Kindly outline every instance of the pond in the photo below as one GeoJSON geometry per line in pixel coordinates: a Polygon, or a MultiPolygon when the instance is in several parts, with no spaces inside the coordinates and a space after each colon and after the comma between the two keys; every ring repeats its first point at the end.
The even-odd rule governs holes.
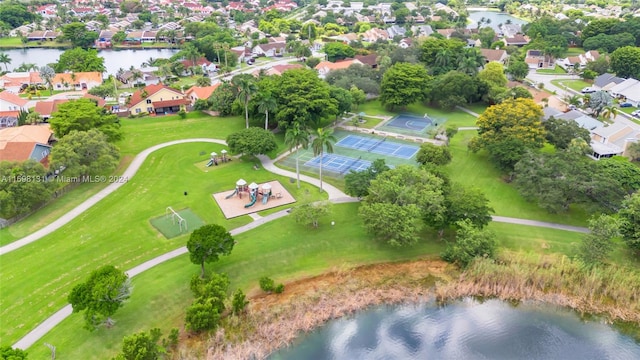
{"type": "Polygon", "coordinates": [[[301,338],[299,343],[271,355],[269,360],[304,359],[324,360],[345,359],[546,359],[640,359],[640,344],[606,324],[598,321],[585,322],[573,311],[550,305],[534,303],[523,303],[516,306],[497,300],[489,300],[482,302],[469,298],[441,307],[432,303],[417,305],[383,306],[360,312],[351,317],[330,321],[323,327],[301,338]]]}
{"type": "MultiPolygon", "coordinates": [[[[119,68],[128,69],[133,65],[135,67],[140,67],[142,63],[151,58],[168,58],[179,51],[176,49],[125,49],[121,50],[100,50],[98,54],[105,59],[106,74],[115,74],[119,68]]],[[[33,63],[38,66],[42,66],[59,61],[59,56],[65,51],[61,49],[43,48],[29,48],[25,49],[2,49],[0,52],[8,54],[12,61],[8,65],[8,69],[11,70],[19,66],[23,63],[33,63]]]]}
{"type": "Polygon", "coordinates": [[[497,32],[500,24],[506,24],[508,20],[513,24],[519,24],[523,25],[528,23],[527,21],[514,17],[506,13],[499,12],[495,11],[469,11],[469,18],[472,22],[466,27],[472,29],[477,28],[477,22],[484,18],[485,22],[481,27],[490,26],[497,32]],[[485,20],[490,20],[490,23],[487,25],[485,20]]]}

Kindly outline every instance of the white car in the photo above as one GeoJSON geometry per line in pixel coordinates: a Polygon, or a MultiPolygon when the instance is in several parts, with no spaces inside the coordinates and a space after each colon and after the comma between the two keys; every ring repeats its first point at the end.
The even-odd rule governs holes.
{"type": "Polygon", "coordinates": [[[596,89],[595,89],[591,87],[586,87],[581,90],[581,91],[583,94],[587,94],[596,92],[596,89]]]}
{"type": "Polygon", "coordinates": [[[631,115],[631,116],[638,117],[640,118],[640,110],[636,110],[632,112],[631,115]]]}

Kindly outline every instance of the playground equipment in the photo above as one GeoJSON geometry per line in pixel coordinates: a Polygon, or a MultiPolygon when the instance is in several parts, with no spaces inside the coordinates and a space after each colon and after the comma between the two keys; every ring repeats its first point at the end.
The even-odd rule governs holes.
{"type": "Polygon", "coordinates": [[[171,214],[172,221],[175,226],[177,219],[177,223],[178,222],[180,230],[181,233],[188,230],[187,225],[187,221],[183,218],[171,207],[167,207],[165,212],[167,217],[171,214]]]}
{"type": "Polygon", "coordinates": [[[262,197],[262,204],[265,205],[267,204],[268,200],[271,195],[271,185],[267,183],[266,183],[262,185],[262,193],[261,191],[262,197]]]}
{"type": "Polygon", "coordinates": [[[247,191],[246,181],[243,179],[239,179],[236,183],[236,187],[234,191],[230,194],[225,197],[225,199],[229,199],[232,197],[237,194],[241,199],[241,193],[247,191]]]}
{"type": "Polygon", "coordinates": [[[214,163],[217,167],[218,164],[217,157],[218,154],[215,152],[213,152],[209,155],[211,155],[211,159],[210,160],[206,165],[206,167],[209,167],[213,165],[214,163]]]}
{"type": "Polygon", "coordinates": [[[253,182],[247,187],[249,188],[250,196],[250,203],[245,204],[244,207],[247,208],[252,207],[256,202],[257,201],[258,189],[259,186],[254,182],[253,182]]]}
{"type": "Polygon", "coordinates": [[[227,163],[225,162],[232,160],[229,158],[227,158],[227,152],[224,148],[222,151],[221,149],[221,160],[223,163],[227,163]]]}

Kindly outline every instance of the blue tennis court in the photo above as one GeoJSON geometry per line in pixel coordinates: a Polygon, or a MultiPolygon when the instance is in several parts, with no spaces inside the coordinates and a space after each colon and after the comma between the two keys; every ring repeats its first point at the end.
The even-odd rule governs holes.
{"type": "Polygon", "coordinates": [[[406,114],[400,114],[393,119],[384,126],[406,129],[420,132],[425,130],[429,126],[433,124],[433,120],[426,116],[422,117],[414,115],[406,114]]]}
{"type": "MultiPolygon", "coordinates": [[[[370,161],[348,157],[340,155],[327,153],[322,156],[322,164],[323,170],[326,170],[341,174],[345,173],[349,170],[353,170],[357,172],[365,170],[370,167],[371,163],[370,161]]],[[[320,166],[321,157],[319,155],[304,163],[305,165],[319,168],[320,166]]]]}
{"type": "Polygon", "coordinates": [[[407,145],[391,141],[389,141],[385,138],[380,139],[363,137],[355,135],[348,135],[336,143],[336,146],[374,153],[392,156],[404,159],[410,159],[418,152],[419,147],[411,145],[407,145]]]}

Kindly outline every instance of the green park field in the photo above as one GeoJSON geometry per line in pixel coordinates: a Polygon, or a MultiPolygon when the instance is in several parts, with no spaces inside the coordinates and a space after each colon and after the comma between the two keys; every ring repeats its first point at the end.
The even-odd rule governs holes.
{"type": "MultiPolygon", "coordinates": [[[[285,177],[275,175],[263,169],[253,170],[254,161],[235,161],[228,165],[204,171],[193,165],[205,161],[211,151],[220,152],[225,146],[211,143],[189,143],[166,147],[151,153],[135,176],[119,189],[60,229],[34,243],[2,256],[2,291],[0,295],[0,316],[2,345],[12,344],[65,305],[70,289],[85,278],[90,271],[107,264],[126,270],[167,252],[185,246],[188,234],[167,239],[151,225],[150,220],[164,215],[167,205],[179,210],[187,208],[206,223],[218,223],[230,230],[252,221],[248,215],[226,220],[210,194],[232,189],[238,178],[259,182],[277,179],[301,203],[326,199],[315,187],[305,183],[299,189],[285,177]]],[[[260,276],[269,276],[278,282],[286,282],[336,269],[342,269],[365,264],[437,257],[446,244],[433,231],[425,231],[420,243],[412,247],[396,248],[375,240],[367,233],[357,213],[358,203],[333,205],[331,213],[323,218],[318,229],[305,228],[287,216],[235,236],[237,242],[231,255],[207,266],[207,270],[228,273],[232,289],[239,288],[256,295],[260,276]]],[[[35,359],[49,357],[49,351],[43,343],[55,344],[60,358],[106,359],[119,351],[123,336],[158,326],[166,335],[171,328],[182,328],[185,309],[192,300],[188,285],[191,278],[200,268],[190,262],[188,255],[182,255],[133,278],[134,289],[130,300],[115,314],[116,326],[90,332],[84,329],[82,314],[74,314],[29,348],[30,356],[35,359]]],[[[579,209],[572,209],[568,214],[552,215],[521,198],[516,191],[488,161],[485,153],[471,154],[466,149],[466,144],[476,131],[461,131],[451,141],[453,160],[447,169],[453,181],[482,188],[498,215],[585,226],[586,214],[579,209]]],[[[155,144],[186,138],[223,138],[245,126],[241,117],[217,118],[195,112],[184,119],[169,117],[122,119],[125,137],[119,144],[123,158],[116,172],[121,174],[137,153],[155,144]]],[[[492,222],[490,227],[497,235],[501,246],[518,251],[572,255],[582,235],[565,231],[492,222]]],[[[65,213],[105,186],[101,184],[83,184],[30,217],[0,232],[3,244],[9,243],[44,226],[65,213]]],[[[448,112],[415,104],[402,111],[431,114],[447,119],[447,125],[474,126],[475,118],[461,111],[448,112]]],[[[371,101],[357,109],[369,115],[394,115],[371,101]]],[[[278,136],[278,148],[271,157],[284,150],[282,136],[278,136]]]]}

